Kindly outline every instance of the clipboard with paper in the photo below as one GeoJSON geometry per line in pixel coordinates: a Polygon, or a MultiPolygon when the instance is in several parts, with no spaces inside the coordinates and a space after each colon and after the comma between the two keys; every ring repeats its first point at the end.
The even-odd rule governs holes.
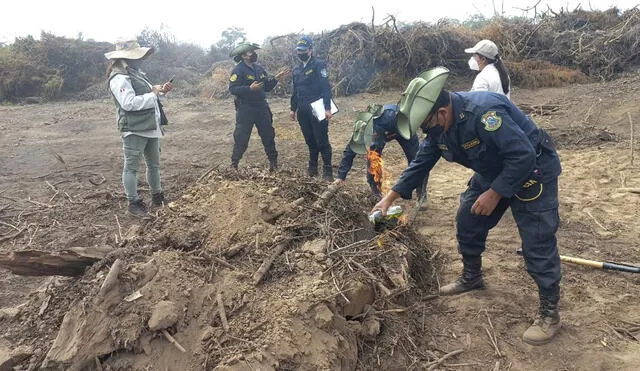
{"type": "MultiPolygon", "coordinates": [[[[311,107],[312,111],[315,117],[320,121],[324,120],[326,115],[325,113],[325,109],[324,105],[323,98],[321,98],[309,104],[311,105],[311,107]]],[[[331,104],[331,113],[332,115],[338,112],[339,111],[333,99],[332,98],[330,102],[331,104]]]]}

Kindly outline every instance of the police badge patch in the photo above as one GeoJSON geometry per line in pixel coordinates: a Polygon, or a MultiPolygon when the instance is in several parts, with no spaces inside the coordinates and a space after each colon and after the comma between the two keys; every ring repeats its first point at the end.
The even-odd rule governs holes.
{"type": "Polygon", "coordinates": [[[321,76],[325,78],[329,77],[328,76],[328,73],[326,69],[327,68],[323,68],[320,72],[321,76]]]}
{"type": "Polygon", "coordinates": [[[500,128],[500,127],[502,123],[502,119],[501,117],[497,115],[496,111],[489,111],[481,117],[481,121],[484,125],[484,129],[487,131],[495,131],[500,128]]]}

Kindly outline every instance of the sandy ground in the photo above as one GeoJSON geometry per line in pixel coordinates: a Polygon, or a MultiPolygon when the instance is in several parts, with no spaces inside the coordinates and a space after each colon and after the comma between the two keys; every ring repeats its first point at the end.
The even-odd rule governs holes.
{"type": "MultiPolygon", "coordinates": [[[[377,365],[380,370],[416,368],[420,353],[434,348],[444,353],[461,348],[465,351],[444,364],[443,369],[584,370],[635,370],[640,363],[639,318],[640,275],[603,271],[563,263],[561,314],[564,328],[556,340],[547,346],[533,347],[523,343],[520,336],[534,318],[537,306],[536,289],[515,252],[520,243],[514,221],[508,213],[490,235],[484,261],[488,289],[451,298],[433,298],[413,305],[423,309],[422,328],[429,327],[428,336],[418,339],[413,350],[384,354],[377,365]],[[493,347],[489,334],[497,340],[493,347]]],[[[115,128],[112,103],[104,101],[54,103],[28,106],[0,106],[0,251],[31,249],[55,250],[75,246],[112,244],[121,227],[136,223],[125,214],[126,206],[120,183],[122,156],[121,143],[115,128]]],[[[631,76],[613,82],[534,91],[516,90],[512,99],[517,103],[556,105],[556,111],[534,113],[534,118],[558,139],[563,170],[560,180],[560,202],[561,224],[558,236],[561,254],[592,259],[640,265],[639,158],[632,166],[629,145],[630,120],[640,122],[638,76],[631,76]]],[[[176,199],[211,167],[228,167],[232,143],[233,119],[232,102],[192,98],[168,99],[164,107],[173,122],[162,142],[162,177],[167,197],[176,199]]],[[[455,278],[461,268],[456,249],[454,220],[459,196],[472,172],[441,160],[433,171],[429,186],[429,206],[413,222],[416,229],[430,240],[447,262],[439,279],[444,283],[455,278]]],[[[287,99],[271,99],[282,171],[302,175],[306,166],[306,148],[297,124],[288,120],[287,99]]],[[[366,94],[336,99],[341,111],[330,124],[335,168],[350,134],[352,113],[372,102],[387,103],[398,101],[398,91],[378,95],[366,94]]],[[[0,269],[0,308],[22,304],[46,279],[17,276],[0,269]]],[[[255,130],[248,150],[239,166],[267,166],[267,160],[255,130]]],[[[391,142],[383,157],[391,179],[399,175],[405,164],[400,147],[391,142]]],[[[358,158],[344,190],[365,188],[365,160],[358,158]]],[[[149,199],[147,186],[142,182],[142,194],[149,199]]]]}

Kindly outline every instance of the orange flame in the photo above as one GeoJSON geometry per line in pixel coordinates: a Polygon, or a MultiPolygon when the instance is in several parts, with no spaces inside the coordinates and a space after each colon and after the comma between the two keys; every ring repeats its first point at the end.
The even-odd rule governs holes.
{"type": "Polygon", "coordinates": [[[368,172],[373,176],[375,182],[378,186],[378,189],[381,190],[381,186],[383,178],[383,168],[384,162],[382,158],[378,152],[368,149],[367,150],[367,157],[369,164],[368,168],[368,172]]]}

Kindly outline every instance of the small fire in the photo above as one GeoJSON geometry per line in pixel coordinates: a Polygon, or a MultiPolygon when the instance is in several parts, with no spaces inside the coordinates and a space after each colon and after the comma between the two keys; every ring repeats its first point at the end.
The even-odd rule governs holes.
{"type": "Polygon", "coordinates": [[[368,172],[373,175],[374,181],[378,187],[379,191],[381,188],[383,177],[383,168],[384,162],[382,158],[378,152],[368,149],[367,152],[367,157],[369,164],[368,168],[368,172]]]}
{"type": "Polygon", "coordinates": [[[384,184],[389,182],[391,178],[391,173],[384,168],[384,162],[380,154],[373,150],[367,149],[367,157],[369,164],[368,169],[368,173],[372,175],[379,191],[384,195],[390,188],[389,184],[384,184]]]}

